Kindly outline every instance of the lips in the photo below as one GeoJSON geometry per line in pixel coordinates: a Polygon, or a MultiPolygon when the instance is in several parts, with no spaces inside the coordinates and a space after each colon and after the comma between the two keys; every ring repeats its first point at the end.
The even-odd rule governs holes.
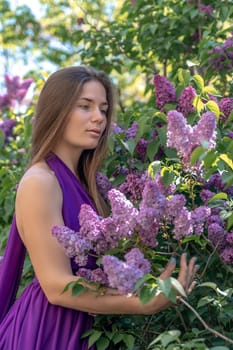
{"type": "Polygon", "coordinates": [[[97,128],[92,128],[94,129],[88,129],[87,131],[97,135],[99,136],[101,134],[101,130],[97,128]]]}

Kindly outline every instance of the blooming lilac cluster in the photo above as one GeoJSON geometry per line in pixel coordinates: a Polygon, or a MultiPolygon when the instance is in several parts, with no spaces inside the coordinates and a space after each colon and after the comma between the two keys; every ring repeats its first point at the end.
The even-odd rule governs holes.
{"type": "Polygon", "coordinates": [[[219,101],[219,106],[220,110],[223,114],[220,115],[220,119],[225,120],[227,119],[233,110],[233,98],[227,97],[226,98],[222,98],[220,102],[219,101]]]}
{"type": "Polygon", "coordinates": [[[198,6],[198,10],[206,15],[210,15],[212,14],[214,10],[212,6],[210,5],[206,5],[202,3],[199,3],[198,6]]]}
{"type": "Polygon", "coordinates": [[[52,235],[55,236],[58,241],[63,247],[65,250],[66,255],[71,258],[74,258],[76,263],[81,266],[85,266],[87,264],[87,260],[88,256],[87,254],[91,247],[88,243],[87,240],[82,238],[78,232],[76,232],[65,226],[53,226],[52,231],[52,235]]]}
{"type": "Polygon", "coordinates": [[[3,95],[0,96],[0,109],[13,107],[15,104],[15,102],[21,103],[23,100],[33,80],[29,78],[24,80],[21,80],[19,76],[10,77],[8,74],[5,74],[5,83],[7,91],[7,93],[3,95]]]}
{"type": "Polygon", "coordinates": [[[135,151],[139,156],[142,161],[144,161],[146,156],[147,148],[147,147],[149,143],[149,141],[144,139],[145,138],[140,138],[135,148],[135,151]]]}
{"type": "Polygon", "coordinates": [[[198,146],[200,146],[203,141],[208,141],[209,145],[208,148],[210,149],[215,147],[216,143],[216,119],[215,115],[211,112],[207,112],[202,115],[197,124],[193,127],[192,132],[191,138],[192,148],[194,148],[198,146]]]}
{"type": "Polygon", "coordinates": [[[5,142],[8,142],[10,137],[12,136],[13,129],[16,124],[16,120],[14,119],[7,119],[3,121],[0,124],[0,131],[1,129],[4,133],[5,137],[5,142]]]}
{"type": "Polygon", "coordinates": [[[133,123],[130,128],[129,127],[126,131],[125,140],[129,140],[127,139],[133,138],[133,140],[136,136],[138,131],[138,122],[133,122],[133,123]]]}
{"type": "Polygon", "coordinates": [[[123,193],[114,189],[113,188],[110,192],[109,190],[108,197],[111,205],[112,213],[112,218],[118,229],[118,235],[119,239],[125,238],[129,238],[133,233],[137,223],[138,211],[130,201],[126,199],[126,198],[123,193]]]}
{"type": "Polygon", "coordinates": [[[156,106],[162,111],[164,111],[164,105],[170,102],[174,102],[176,99],[176,91],[174,87],[167,78],[158,74],[156,74],[153,81],[155,88],[156,106]]]}
{"type": "Polygon", "coordinates": [[[142,277],[146,274],[150,272],[150,265],[149,261],[145,259],[143,255],[138,248],[134,248],[125,255],[126,262],[121,260],[114,256],[109,255],[105,255],[102,259],[103,268],[108,277],[108,282],[110,287],[117,289],[123,295],[127,294],[132,293],[136,283],[138,279],[142,277]]]}
{"type": "Polygon", "coordinates": [[[231,71],[233,66],[233,35],[232,35],[221,45],[219,45],[212,49],[209,53],[210,54],[209,63],[214,69],[218,71],[225,70],[231,71]]]}
{"type": "Polygon", "coordinates": [[[124,133],[124,130],[116,123],[112,123],[111,130],[113,134],[120,134],[124,133]]]}
{"type": "Polygon", "coordinates": [[[210,216],[211,214],[211,209],[205,206],[200,206],[196,208],[191,212],[191,217],[194,234],[198,235],[199,236],[203,233],[204,229],[204,224],[210,216]]]}
{"type": "Polygon", "coordinates": [[[137,204],[142,198],[142,194],[147,178],[147,174],[145,173],[133,172],[128,174],[125,180],[118,188],[118,190],[125,194],[127,198],[129,198],[133,203],[137,204]]]}
{"type": "Polygon", "coordinates": [[[189,167],[191,153],[196,147],[200,146],[203,141],[208,141],[208,148],[210,149],[215,147],[216,131],[216,117],[212,112],[208,112],[204,113],[196,125],[193,127],[187,124],[187,122],[182,113],[175,110],[170,110],[167,115],[168,122],[167,135],[167,146],[171,147],[176,149],[179,156],[183,162],[184,166],[189,167]]]}
{"type": "Polygon", "coordinates": [[[181,113],[185,116],[186,116],[191,112],[194,110],[193,104],[193,100],[196,94],[196,93],[195,89],[191,86],[187,86],[181,93],[181,94],[178,99],[177,111],[181,113]]]}
{"type": "Polygon", "coordinates": [[[112,187],[112,185],[108,178],[105,174],[98,172],[96,176],[96,181],[98,189],[100,193],[104,199],[108,199],[107,198],[108,191],[110,191],[112,187]]]}

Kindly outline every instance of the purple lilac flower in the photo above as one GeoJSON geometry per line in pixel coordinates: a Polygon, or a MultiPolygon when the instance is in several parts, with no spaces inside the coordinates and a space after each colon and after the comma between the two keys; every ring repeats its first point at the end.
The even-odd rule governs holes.
{"type": "Polygon", "coordinates": [[[117,247],[119,240],[122,238],[117,225],[115,221],[110,217],[108,217],[101,220],[100,224],[101,232],[103,233],[104,239],[108,247],[107,249],[111,249],[117,247]]]}
{"type": "Polygon", "coordinates": [[[210,216],[211,212],[210,208],[209,208],[205,206],[202,206],[198,207],[191,212],[191,216],[192,224],[194,232],[196,235],[200,235],[203,233],[204,225],[208,217],[210,216]]]}
{"type": "Polygon", "coordinates": [[[107,276],[104,271],[100,268],[97,268],[91,271],[90,281],[93,282],[99,283],[103,285],[107,285],[108,284],[108,280],[107,276]]]}
{"type": "Polygon", "coordinates": [[[180,212],[178,216],[176,216],[173,222],[174,226],[173,231],[173,237],[177,240],[179,240],[187,236],[192,235],[193,231],[192,221],[191,217],[191,213],[184,207],[183,207],[180,212]]]}
{"type": "Polygon", "coordinates": [[[174,193],[176,189],[176,185],[174,183],[167,186],[165,185],[162,177],[160,173],[157,173],[154,180],[157,185],[158,185],[160,193],[164,195],[164,196],[168,196],[173,194],[174,193]]]}
{"type": "Polygon", "coordinates": [[[228,243],[233,246],[233,230],[229,232],[228,231],[226,239],[227,243],[228,243]]]}
{"type": "Polygon", "coordinates": [[[76,271],[76,275],[80,277],[86,279],[84,280],[90,281],[91,279],[91,270],[86,268],[79,268],[77,272],[76,271]]]}
{"type": "Polygon", "coordinates": [[[194,110],[193,104],[193,100],[196,94],[196,93],[195,89],[191,86],[187,86],[182,92],[178,100],[177,111],[181,113],[185,116],[186,116],[191,112],[194,110]]]}
{"type": "Polygon", "coordinates": [[[176,149],[178,154],[181,158],[189,158],[192,149],[192,145],[190,141],[192,130],[191,126],[187,124],[187,122],[182,113],[180,113],[175,110],[172,110],[168,112],[167,117],[168,121],[167,134],[167,146],[176,149]]]}
{"type": "Polygon", "coordinates": [[[7,119],[5,120],[0,123],[0,130],[3,130],[5,137],[6,142],[8,141],[10,136],[12,136],[13,129],[16,124],[16,120],[12,119],[7,119]]]}
{"type": "Polygon", "coordinates": [[[144,161],[146,156],[147,148],[147,147],[149,143],[149,141],[144,139],[145,138],[140,138],[135,148],[135,152],[138,154],[142,161],[144,161]]]}
{"type": "Polygon", "coordinates": [[[155,209],[155,219],[159,222],[160,219],[164,214],[166,206],[166,198],[160,191],[160,189],[156,181],[152,180],[148,180],[145,185],[145,187],[142,194],[142,200],[140,204],[140,208],[138,220],[139,224],[140,222],[140,216],[141,210],[143,213],[144,208],[150,208],[155,209]]]}
{"type": "Polygon", "coordinates": [[[166,217],[168,217],[168,219],[172,219],[178,216],[182,208],[185,206],[186,200],[185,196],[182,194],[176,194],[171,197],[171,198],[167,200],[166,207],[166,217]]]}
{"type": "Polygon", "coordinates": [[[207,189],[202,189],[200,193],[200,197],[204,204],[207,204],[208,202],[216,193],[213,192],[207,189]]]}
{"type": "Polygon", "coordinates": [[[231,246],[226,246],[222,251],[220,255],[223,261],[228,264],[233,264],[233,247],[231,246]]]}
{"type": "Polygon", "coordinates": [[[229,138],[233,139],[233,131],[229,131],[227,135],[229,138]]]}
{"type": "Polygon", "coordinates": [[[115,134],[120,134],[124,133],[124,131],[117,123],[113,123],[112,126],[112,133],[115,134]]]}
{"type": "Polygon", "coordinates": [[[222,180],[222,178],[220,174],[218,173],[214,173],[214,175],[213,173],[207,183],[207,186],[210,187],[210,186],[215,188],[221,191],[224,189],[225,185],[222,180]]]}
{"type": "Polygon", "coordinates": [[[169,81],[166,77],[165,77],[158,74],[154,75],[154,80],[153,80],[155,88],[156,105],[159,110],[164,111],[164,107],[166,103],[172,102],[176,100],[176,91],[174,87],[169,81]]]}
{"type": "Polygon", "coordinates": [[[150,231],[151,228],[155,220],[156,216],[156,209],[154,208],[143,206],[140,209],[138,217],[138,223],[139,225],[143,230],[150,231]]]}
{"type": "Polygon", "coordinates": [[[100,224],[100,219],[98,215],[91,206],[87,204],[83,204],[81,207],[79,215],[80,229],[80,233],[82,237],[86,237],[90,242],[92,241],[96,242],[98,240],[99,236],[101,233],[99,228],[100,224]]]}
{"type": "Polygon", "coordinates": [[[148,274],[150,272],[151,268],[150,262],[146,259],[145,260],[144,256],[138,248],[133,248],[124,256],[127,264],[133,267],[139,268],[144,274],[148,274]]]}
{"type": "Polygon", "coordinates": [[[220,251],[225,247],[226,243],[226,233],[223,227],[217,223],[213,223],[209,225],[208,226],[208,239],[210,240],[214,247],[217,247],[217,250],[220,251]]]}
{"type": "Polygon", "coordinates": [[[223,44],[212,49],[209,53],[210,55],[209,64],[213,66],[214,69],[219,70],[232,70],[233,64],[233,36],[231,33],[231,37],[228,38],[223,44]]]}
{"type": "Polygon", "coordinates": [[[3,94],[5,95],[0,95],[0,110],[4,109],[5,108],[9,108],[13,106],[13,102],[10,96],[8,95],[10,94],[3,94]]]}
{"type": "Polygon", "coordinates": [[[103,198],[106,199],[108,198],[108,192],[112,187],[112,185],[108,178],[105,174],[98,172],[96,176],[96,180],[98,189],[103,198]]]}
{"type": "Polygon", "coordinates": [[[198,10],[203,13],[207,15],[211,15],[212,14],[214,9],[213,8],[211,5],[206,5],[202,3],[199,3],[198,6],[198,10]]]}
{"type": "Polygon", "coordinates": [[[125,140],[129,140],[127,139],[133,138],[133,140],[136,136],[138,131],[138,124],[137,122],[133,122],[133,123],[130,128],[127,129],[126,133],[125,140]]]}
{"type": "Polygon", "coordinates": [[[232,185],[226,189],[225,192],[231,197],[233,197],[233,185],[232,185]]]}
{"type": "Polygon", "coordinates": [[[100,217],[97,214],[92,208],[90,205],[84,204],[81,207],[79,215],[80,229],[79,233],[82,238],[85,238],[94,251],[98,254],[104,252],[108,247],[107,243],[104,238],[103,232],[102,232],[100,223],[101,223],[100,217]]]}
{"type": "Polygon", "coordinates": [[[111,189],[108,193],[109,200],[111,205],[112,213],[112,217],[114,221],[117,225],[119,230],[119,234],[121,231],[122,237],[130,237],[134,231],[135,226],[136,228],[137,221],[138,211],[130,201],[126,198],[124,194],[119,191],[115,189],[111,189]]]}
{"type": "Polygon", "coordinates": [[[224,227],[224,223],[220,216],[215,214],[216,215],[212,215],[212,212],[210,216],[209,216],[207,220],[207,224],[208,226],[214,223],[215,223],[221,226],[222,227],[224,227]]]}
{"type": "Polygon", "coordinates": [[[107,274],[109,286],[118,290],[120,294],[126,295],[133,292],[134,287],[136,283],[139,278],[143,277],[143,271],[135,267],[131,266],[115,257],[116,256],[105,255],[107,256],[103,256],[102,261],[104,272],[107,274]]]}
{"type": "Polygon", "coordinates": [[[129,173],[126,178],[125,182],[121,184],[118,188],[121,192],[125,194],[130,200],[131,201],[136,204],[142,199],[142,194],[145,184],[146,181],[148,177],[146,173],[140,173],[137,172],[133,173],[129,173]]]}
{"type": "Polygon", "coordinates": [[[226,120],[229,116],[233,110],[233,98],[225,97],[227,98],[222,98],[219,104],[220,111],[224,114],[222,115],[220,115],[220,119],[226,120]]]}
{"type": "Polygon", "coordinates": [[[159,225],[155,219],[149,229],[140,228],[138,234],[138,235],[140,238],[142,243],[149,247],[155,248],[158,244],[157,236],[159,231],[159,225]]]}
{"type": "Polygon", "coordinates": [[[216,144],[215,139],[216,141],[216,119],[215,115],[211,112],[205,112],[201,117],[197,124],[193,127],[193,131],[191,139],[193,144],[194,145],[199,146],[204,141],[208,141],[209,143],[208,149],[213,148],[214,148],[216,144]]]}
{"type": "Polygon", "coordinates": [[[80,236],[78,232],[76,232],[65,226],[53,226],[52,231],[52,235],[55,236],[58,241],[63,247],[67,256],[71,258],[74,258],[75,262],[80,266],[85,266],[87,263],[88,256],[88,252],[91,248],[88,242],[80,236]]]}
{"type": "Polygon", "coordinates": [[[8,74],[5,74],[5,82],[8,94],[12,97],[11,98],[16,100],[19,102],[21,102],[25,96],[27,92],[28,89],[33,81],[34,80],[30,78],[23,80],[21,80],[19,76],[10,77],[8,74]]]}

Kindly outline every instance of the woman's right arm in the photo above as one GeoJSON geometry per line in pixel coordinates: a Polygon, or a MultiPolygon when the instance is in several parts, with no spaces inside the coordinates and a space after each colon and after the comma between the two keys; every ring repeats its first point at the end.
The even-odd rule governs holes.
{"type": "MultiPolygon", "coordinates": [[[[17,225],[22,239],[29,253],[32,264],[41,287],[49,301],[53,304],[78,310],[96,314],[153,314],[171,306],[171,302],[162,294],[157,295],[150,303],[143,305],[140,301],[138,297],[117,295],[109,293],[105,295],[99,295],[91,291],[87,291],[80,295],[72,297],[70,289],[66,293],[62,293],[66,284],[79,278],[73,275],[70,264],[70,260],[65,254],[63,249],[57,241],[51,234],[51,230],[54,225],[64,225],[62,214],[62,194],[56,178],[53,173],[43,169],[36,170],[27,174],[21,181],[17,191],[16,204],[16,215],[17,225]]],[[[185,256],[182,256],[180,273],[178,278],[185,289],[187,290],[191,284],[195,273],[195,264],[193,258],[187,265],[185,256]]],[[[175,267],[175,263],[168,265],[161,277],[165,278],[171,275],[175,267]]]]}

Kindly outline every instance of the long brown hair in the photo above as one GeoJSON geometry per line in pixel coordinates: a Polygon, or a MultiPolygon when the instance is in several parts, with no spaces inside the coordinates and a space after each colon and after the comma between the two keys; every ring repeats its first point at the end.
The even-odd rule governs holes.
{"type": "Polygon", "coordinates": [[[32,137],[31,158],[30,165],[45,159],[54,148],[62,135],[67,118],[81,92],[83,86],[86,82],[94,80],[98,81],[105,87],[108,105],[107,116],[107,123],[106,128],[96,148],[92,150],[84,150],[81,156],[77,168],[80,179],[93,201],[99,214],[105,216],[107,213],[107,207],[98,191],[96,183],[96,174],[106,153],[108,139],[113,113],[114,104],[113,89],[110,79],[106,74],[91,67],[79,66],[74,66],[61,69],[51,75],[44,85],[39,97],[33,122],[32,137]]]}

